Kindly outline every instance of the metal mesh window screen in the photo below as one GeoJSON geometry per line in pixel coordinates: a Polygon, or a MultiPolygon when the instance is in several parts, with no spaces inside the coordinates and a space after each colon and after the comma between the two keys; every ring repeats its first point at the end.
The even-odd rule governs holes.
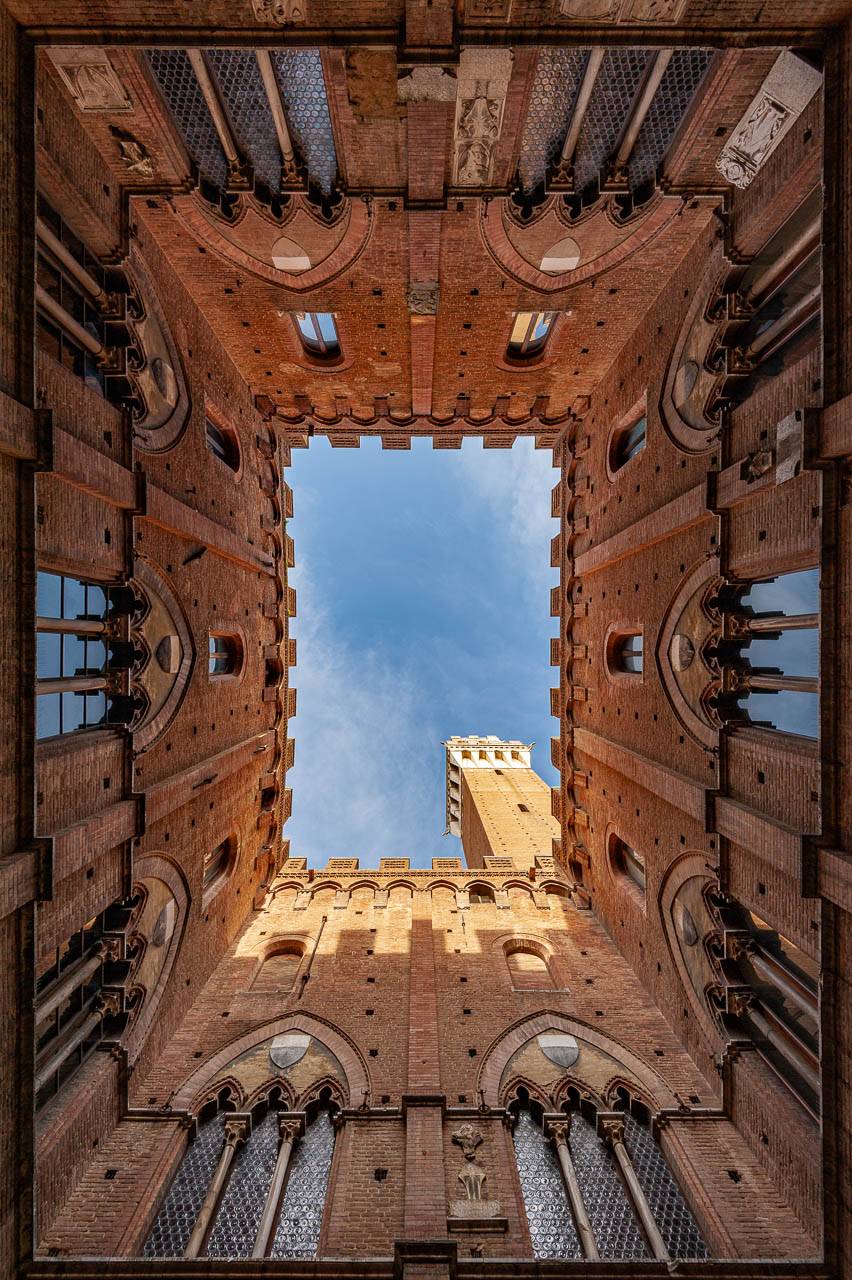
{"type": "Polygon", "coordinates": [[[514,1150],[533,1250],[536,1258],[581,1259],[582,1255],[566,1194],[558,1161],[550,1143],[526,1111],[521,1111],[514,1134],[514,1150]]]}
{"type": "Polygon", "coordinates": [[[625,1119],[625,1143],[639,1180],[666,1246],[672,1258],[704,1259],[709,1257],[709,1253],[690,1212],[669,1170],[664,1157],[650,1132],[627,1113],[625,1119]]]}
{"type": "Polygon", "coordinates": [[[606,1146],[597,1136],[591,1124],[580,1113],[573,1113],[571,1121],[570,1148],[583,1198],[601,1258],[605,1260],[643,1259],[648,1255],[625,1192],[606,1146]]]}
{"type": "Polygon", "coordinates": [[[152,49],[145,52],[153,74],[171,111],[184,142],[201,175],[219,188],[223,188],[227,177],[227,162],[212,119],[185,50],[179,49],[152,49]]]}
{"type": "Polygon", "coordinates": [[[221,94],[225,101],[241,150],[250,162],[256,176],[269,186],[271,191],[278,192],[281,182],[281,160],[271,112],[256,57],[252,50],[221,49],[208,51],[208,59],[214,71],[221,94]]]}
{"type": "Polygon", "coordinates": [[[595,179],[613,152],[652,54],[648,51],[637,49],[608,49],[604,56],[583,123],[574,162],[576,187],[578,192],[595,179]]]}
{"type": "Polygon", "coordinates": [[[530,97],[528,112],[521,144],[519,175],[523,191],[530,192],[544,180],[548,166],[559,156],[568,128],[589,52],[582,49],[543,49],[540,54],[530,97]]]}
{"type": "Polygon", "coordinates": [[[223,1127],[224,1117],[220,1114],[201,1126],[197,1136],[188,1149],[154,1224],[143,1250],[143,1257],[181,1257],[184,1253],[208,1188],[213,1178],[223,1143],[223,1127]]]}
{"type": "Polygon", "coordinates": [[[225,1191],[208,1240],[206,1251],[207,1257],[237,1258],[250,1257],[275,1165],[279,1144],[276,1112],[269,1112],[257,1126],[235,1159],[225,1191]]]}
{"type": "Polygon", "coordinates": [[[639,133],[629,163],[629,184],[632,189],[653,177],[713,56],[713,51],[706,49],[677,49],[670,60],[639,133]]]}
{"type": "Polygon", "coordinates": [[[331,1116],[326,1112],[321,1112],[309,1126],[292,1156],[281,1212],[269,1256],[275,1258],[313,1258],[317,1254],[328,1180],[334,1148],[334,1132],[331,1116]]]}
{"type": "Polygon", "coordinates": [[[327,195],[331,190],[337,174],[337,161],[320,52],[315,49],[287,49],[274,52],[272,57],[291,134],[307,167],[310,179],[327,195]]]}

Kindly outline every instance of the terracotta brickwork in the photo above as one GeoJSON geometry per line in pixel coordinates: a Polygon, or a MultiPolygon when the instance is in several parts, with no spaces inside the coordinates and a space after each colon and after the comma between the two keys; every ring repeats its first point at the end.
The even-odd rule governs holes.
{"type": "MultiPolygon", "coordinates": [[[[0,443],[2,568],[0,954],[4,974],[0,1270],[7,1275],[181,1274],[182,1262],[140,1256],[183,1158],[211,1110],[334,1112],[334,1150],[316,1256],[356,1277],[533,1276],[540,1265],[512,1148],[516,1113],[616,1112],[629,1103],[650,1125],[711,1255],[706,1273],[831,1276],[849,1271],[850,1055],[850,599],[852,35],[845,3],[653,1],[334,0],[115,4],[6,0],[0,59],[0,443]],[[470,435],[495,449],[532,434],[561,470],[553,495],[553,762],[562,777],[552,792],[529,768],[460,768],[455,805],[466,861],[412,872],[405,856],[368,869],[343,856],[311,869],[285,839],[294,748],[292,495],[283,477],[291,452],[319,433],[344,448],[371,434],[404,451],[415,434],[452,449],[470,435]],[[819,629],[819,676],[759,669],[757,687],[819,697],[818,735],[783,732],[743,713],[754,624],[741,599],[751,581],[817,569],[820,603],[794,626],[819,629]],[[36,705],[105,685],[113,720],[64,734],[37,729],[36,705]],[[110,603],[63,617],[36,605],[38,572],[111,589],[110,603]],[[149,51],[203,47],[184,83],[195,108],[173,116],[149,51]],[[298,93],[265,109],[256,50],[302,58],[298,93]],[[83,636],[109,638],[109,669],[38,670],[83,625],[83,636]],[[322,352],[300,339],[297,314],[331,314],[338,344],[322,352]],[[518,313],[544,314],[547,339],[530,353],[509,343],[518,313]],[[216,50],[244,49],[243,88],[228,87],[216,50]],[[546,1052],[554,1038],[579,1053],[569,1068],[546,1052]],[[581,190],[576,177],[594,152],[597,176],[581,190]],[[641,182],[629,167],[652,153],[641,182]]],[[[266,1259],[269,1274],[302,1274],[315,1263],[266,1259]]]]}

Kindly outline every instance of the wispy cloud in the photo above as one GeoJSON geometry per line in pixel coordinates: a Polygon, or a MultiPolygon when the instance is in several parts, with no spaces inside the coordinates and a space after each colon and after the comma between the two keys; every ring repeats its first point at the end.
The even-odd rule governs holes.
{"type": "Polygon", "coordinates": [[[522,584],[526,597],[538,596],[556,582],[555,570],[550,569],[549,544],[558,528],[550,516],[550,491],[558,479],[558,472],[552,466],[551,450],[534,450],[531,440],[524,439],[515,444],[508,459],[505,452],[480,448],[476,442],[465,442],[462,452],[462,460],[471,489],[496,522],[510,524],[522,556],[522,584]]]}
{"type": "Polygon", "coordinates": [[[377,865],[381,856],[413,856],[412,835],[436,833],[436,789],[439,805],[443,782],[426,762],[436,763],[439,737],[437,728],[423,720],[424,690],[419,687],[416,672],[395,664],[375,648],[365,650],[336,630],[331,608],[307,566],[297,572],[299,664],[293,673],[298,693],[298,713],[295,721],[296,763],[292,775],[295,809],[286,830],[294,856],[307,856],[311,865],[323,866],[329,857],[362,856],[362,865],[377,865]]]}

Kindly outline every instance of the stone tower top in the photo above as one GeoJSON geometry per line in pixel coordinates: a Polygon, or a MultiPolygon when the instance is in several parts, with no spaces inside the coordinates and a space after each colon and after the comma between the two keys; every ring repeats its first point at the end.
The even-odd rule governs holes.
{"type": "Polygon", "coordinates": [[[454,736],[442,744],[446,749],[446,809],[447,831],[459,837],[462,833],[462,782],[461,771],[471,769],[496,770],[513,769],[531,769],[530,754],[534,743],[526,744],[519,741],[504,741],[493,735],[480,736],[471,735],[466,737],[454,736]]]}

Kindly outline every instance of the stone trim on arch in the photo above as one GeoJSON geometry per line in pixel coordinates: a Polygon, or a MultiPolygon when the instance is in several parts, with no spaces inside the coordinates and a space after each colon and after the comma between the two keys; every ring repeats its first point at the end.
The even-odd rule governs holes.
{"type": "Polygon", "coordinates": [[[535,1036],[550,1031],[560,1031],[586,1041],[610,1056],[634,1074],[654,1099],[658,1108],[677,1107],[678,1101],[672,1089],[657,1072],[624,1045],[580,1020],[552,1010],[546,1010],[529,1017],[525,1017],[511,1026],[493,1041],[486,1051],[477,1075],[476,1088],[483,1091],[485,1104],[494,1107],[499,1105],[500,1082],[506,1066],[514,1053],[535,1036]]]}
{"type": "Polygon", "coordinates": [[[360,1100],[371,1088],[370,1076],[364,1059],[354,1044],[344,1033],[316,1015],[300,1012],[294,1012],[258,1026],[229,1042],[203,1062],[186,1078],[172,1100],[172,1109],[191,1111],[198,1097],[202,1096],[218,1073],[236,1058],[266,1040],[286,1032],[301,1031],[321,1042],[336,1058],[345,1074],[350,1104],[353,1099],[360,1100]]]}
{"type": "Polygon", "coordinates": [[[195,650],[189,625],[176,591],[163,572],[140,552],[134,562],[133,577],[140,585],[158,596],[167,609],[178,636],[181,647],[181,661],[173,683],[163,704],[152,719],[133,732],[132,745],[134,753],[139,754],[148,750],[165,731],[175,716],[188,686],[195,660],[195,650]]]}
{"type": "Polygon", "coordinates": [[[682,208],[680,197],[671,201],[661,196],[629,236],[607,252],[580,267],[556,276],[549,275],[534,267],[523,258],[513,245],[500,216],[479,219],[480,237],[485,248],[498,267],[516,281],[540,294],[557,294],[617,267],[644,247],[660,233],[666,224],[678,215],[682,208]]]}
{"type": "Polygon", "coordinates": [[[167,953],[153,991],[149,992],[139,1016],[134,1020],[124,1043],[130,1063],[138,1057],[151,1026],[170,977],[186,928],[190,898],[189,886],[177,862],[165,853],[147,854],[133,861],[133,880],[159,879],[166,885],[175,899],[178,915],[169,943],[167,953]]]}
{"type": "MultiPolygon", "coordinates": [[[[712,884],[716,879],[708,867],[708,856],[706,852],[695,850],[682,852],[666,870],[658,892],[658,906],[666,945],[688,1001],[702,1031],[715,1052],[718,1046],[720,1028],[711,1014],[705,988],[699,992],[689,974],[677,937],[672,910],[677,894],[689,880],[698,878],[712,884]]],[[[699,937],[699,946],[703,945],[703,940],[699,937]]]]}

